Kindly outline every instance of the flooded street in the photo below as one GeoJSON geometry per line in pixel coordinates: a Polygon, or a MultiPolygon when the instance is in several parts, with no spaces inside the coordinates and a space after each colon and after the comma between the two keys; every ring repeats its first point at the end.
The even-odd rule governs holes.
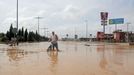
{"type": "Polygon", "coordinates": [[[21,44],[17,47],[11,47],[7,45],[3,44],[0,44],[0,75],[134,75],[134,46],[121,45],[117,44],[99,43],[90,43],[89,42],[90,46],[85,46],[85,42],[59,42],[59,48],[61,51],[59,52],[55,51],[51,51],[47,52],[46,50],[50,43],[48,42],[42,42],[40,43],[23,43],[21,44]]]}

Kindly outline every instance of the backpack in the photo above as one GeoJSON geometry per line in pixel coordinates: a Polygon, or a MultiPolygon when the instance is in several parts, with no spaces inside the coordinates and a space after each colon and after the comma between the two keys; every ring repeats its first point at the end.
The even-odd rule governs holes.
{"type": "Polygon", "coordinates": [[[58,36],[56,35],[55,34],[56,40],[58,40],[58,36]]]}

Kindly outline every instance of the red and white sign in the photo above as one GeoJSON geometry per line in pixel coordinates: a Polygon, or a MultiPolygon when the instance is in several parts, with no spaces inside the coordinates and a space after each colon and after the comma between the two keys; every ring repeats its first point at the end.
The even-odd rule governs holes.
{"type": "Polygon", "coordinates": [[[108,12],[101,12],[101,20],[107,20],[108,18],[108,12]]]}

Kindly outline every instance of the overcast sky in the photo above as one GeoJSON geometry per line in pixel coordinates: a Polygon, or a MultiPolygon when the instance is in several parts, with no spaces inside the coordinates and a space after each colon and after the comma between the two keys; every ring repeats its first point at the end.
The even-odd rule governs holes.
{"type": "MultiPolygon", "coordinates": [[[[95,35],[97,31],[101,31],[103,30],[101,25],[100,18],[100,12],[105,11],[109,13],[109,18],[125,18],[125,23],[127,22],[131,22],[131,24],[129,30],[132,30],[134,27],[134,0],[19,0],[19,28],[23,27],[28,29],[29,31],[33,31],[37,30],[37,19],[35,19],[36,16],[40,16],[44,18],[40,20],[40,28],[48,28],[48,31],[54,31],[61,37],[65,37],[66,34],[70,34],[68,35],[73,36],[75,32],[81,37],[86,35],[85,28],[86,30],[85,20],[88,20],[88,32],[89,34],[93,34],[95,35]]],[[[6,33],[6,32],[9,28],[11,23],[13,23],[14,27],[16,26],[16,0],[0,0],[0,32],[2,32],[6,33]]],[[[106,32],[108,33],[113,31],[114,29],[114,25],[108,25],[106,28],[106,32]]],[[[126,28],[126,24],[121,24],[123,25],[118,25],[118,29],[123,29],[125,32],[126,28]]],[[[44,29],[40,29],[40,34],[44,35],[43,30],[44,29]]]]}

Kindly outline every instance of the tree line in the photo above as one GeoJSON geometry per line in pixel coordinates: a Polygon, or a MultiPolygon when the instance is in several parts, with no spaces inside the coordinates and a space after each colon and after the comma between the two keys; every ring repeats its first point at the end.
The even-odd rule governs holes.
{"type": "Polygon", "coordinates": [[[7,34],[1,33],[0,34],[0,41],[3,42],[11,41],[11,39],[15,37],[16,38],[17,38],[19,42],[33,42],[44,41],[48,41],[48,38],[44,36],[39,35],[36,30],[36,32],[31,31],[27,32],[29,31],[26,29],[25,30],[23,26],[20,30],[19,28],[18,31],[14,28],[12,24],[11,23],[9,30],[5,33],[7,34]]]}

